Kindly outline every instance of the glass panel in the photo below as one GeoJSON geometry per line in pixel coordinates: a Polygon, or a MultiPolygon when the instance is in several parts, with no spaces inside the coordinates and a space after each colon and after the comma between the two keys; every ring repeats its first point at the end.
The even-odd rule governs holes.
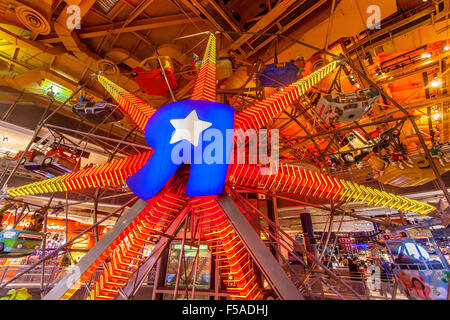
{"type": "MultiPolygon", "coordinates": [[[[211,258],[209,249],[207,245],[201,245],[199,250],[197,274],[196,285],[196,289],[209,289],[210,281],[210,270],[211,258]]],[[[193,247],[185,245],[184,249],[185,263],[182,260],[179,288],[185,288],[187,283],[187,288],[192,288],[192,284],[194,276],[195,260],[197,253],[197,247],[193,247]],[[185,281],[187,277],[188,281],[185,281]]],[[[181,250],[181,244],[172,244],[170,250],[168,265],[166,274],[165,285],[168,287],[175,287],[176,277],[181,250]]]]}

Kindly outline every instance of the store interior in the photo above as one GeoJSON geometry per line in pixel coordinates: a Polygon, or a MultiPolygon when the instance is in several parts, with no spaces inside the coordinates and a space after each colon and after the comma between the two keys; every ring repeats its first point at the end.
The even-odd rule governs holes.
{"type": "Polygon", "coordinates": [[[0,0],[0,300],[449,300],[450,244],[450,0],[42,0],[0,0]]]}

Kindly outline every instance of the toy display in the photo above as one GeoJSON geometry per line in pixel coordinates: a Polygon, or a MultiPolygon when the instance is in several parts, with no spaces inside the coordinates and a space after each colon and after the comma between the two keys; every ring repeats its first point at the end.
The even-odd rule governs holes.
{"type": "MultiPolygon", "coordinates": [[[[34,149],[26,153],[26,156],[22,159],[21,163],[25,169],[30,170],[49,178],[60,174],[69,173],[80,168],[80,156],[72,151],[68,148],[59,146],[61,147],[52,147],[48,152],[44,153],[41,151],[34,149]]],[[[23,152],[19,152],[13,160],[17,160],[23,152]]]]}
{"type": "Polygon", "coordinates": [[[388,230],[384,238],[387,250],[393,261],[393,272],[398,281],[402,293],[410,300],[447,300],[449,273],[448,264],[439,247],[437,246],[433,235],[428,226],[424,225],[423,227],[417,226],[402,226],[395,230],[388,230]]]}
{"type": "MultiPolygon", "coordinates": [[[[208,127],[212,126],[222,134],[233,128],[241,132],[248,130],[265,130],[269,124],[303,96],[310,88],[335,71],[339,62],[334,61],[300,80],[295,81],[273,95],[238,112],[231,107],[216,102],[215,46],[216,40],[214,35],[210,34],[208,44],[200,71],[190,100],[178,101],[155,109],[102,75],[98,75],[98,80],[144,133],[151,151],[146,151],[58,177],[36,182],[10,189],[7,193],[13,196],[47,193],[59,190],[71,192],[85,189],[114,187],[126,185],[134,194],[142,199],[134,204],[114,226],[114,230],[102,239],[102,251],[90,250],[83,261],[89,261],[78,274],[66,274],[58,280],[62,284],[70,283],[62,290],[51,289],[46,298],[68,299],[76,292],[75,283],[83,283],[103,264],[104,268],[92,287],[89,297],[94,299],[111,300],[115,298],[148,256],[143,253],[148,244],[157,244],[162,234],[168,233],[174,222],[190,211],[199,220],[198,229],[191,235],[194,240],[196,235],[207,234],[206,244],[215,246],[222,257],[228,282],[224,282],[224,290],[232,293],[231,299],[260,299],[263,287],[257,281],[256,269],[250,262],[252,258],[244,245],[253,241],[264,247],[262,240],[245,217],[239,192],[233,191],[240,188],[264,195],[268,192],[281,193],[291,197],[306,197],[319,200],[353,202],[370,205],[382,205],[395,209],[405,208],[408,212],[427,214],[434,210],[433,206],[415,200],[359,185],[347,179],[340,179],[317,171],[309,164],[297,165],[282,163],[274,168],[271,161],[239,164],[237,150],[229,150],[229,154],[222,154],[220,160],[211,164],[194,164],[190,158],[175,164],[169,149],[171,144],[185,139],[178,135],[178,127],[188,119],[196,119],[208,127]],[[189,176],[178,167],[189,161],[191,165],[189,176]],[[251,241],[245,242],[239,238],[244,233],[253,237],[251,241]],[[235,218],[249,226],[245,233],[235,218]],[[223,162],[231,158],[235,161],[231,164],[223,162]]],[[[344,145],[359,146],[355,140],[364,139],[356,131],[349,135],[344,145]]],[[[294,284],[287,298],[301,299],[294,284]]],[[[273,256],[269,266],[281,268],[273,256]]],[[[189,148],[196,146],[198,141],[190,141],[189,148]]],[[[211,144],[197,147],[207,149],[211,144]]],[[[371,149],[366,142],[363,149],[371,149]]],[[[350,149],[351,156],[355,150],[350,149]]]]}
{"type": "Polygon", "coordinates": [[[270,64],[265,67],[257,76],[257,78],[261,83],[263,87],[279,88],[284,87],[297,80],[299,71],[298,67],[292,62],[285,62],[287,63],[275,64],[270,64]]]}
{"type": "Polygon", "coordinates": [[[364,137],[355,130],[347,134],[341,142],[342,147],[339,150],[340,154],[340,158],[346,163],[354,163],[363,159],[372,151],[373,147],[364,137]]]}
{"type": "Polygon", "coordinates": [[[375,152],[371,152],[368,157],[368,161],[367,159],[369,165],[372,169],[374,173],[372,178],[376,179],[383,175],[384,174],[384,170],[388,165],[388,163],[379,157],[378,156],[375,152]]]}
{"type": "Polygon", "coordinates": [[[433,159],[437,159],[442,167],[444,167],[447,165],[445,164],[450,162],[450,158],[449,160],[446,155],[442,150],[442,144],[437,143],[433,143],[433,145],[431,149],[429,150],[431,154],[433,159]]]}
{"type": "Polygon", "coordinates": [[[34,169],[37,170],[47,177],[51,177],[55,175],[54,171],[61,173],[69,173],[73,171],[78,170],[80,166],[80,156],[69,149],[65,147],[53,147],[46,153],[43,160],[41,165],[34,169]]]}
{"type": "MultiPolygon", "coordinates": [[[[216,76],[218,81],[226,79],[232,76],[233,74],[233,67],[232,60],[228,57],[218,57],[216,63],[216,76]]],[[[198,57],[199,56],[194,55],[194,69],[195,69],[198,74],[203,60],[198,57]]]]}
{"type": "MultiPolygon", "coordinates": [[[[413,164],[402,169],[398,166],[391,164],[387,165],[384,170],[383,175],[381,175],[376,178],[379,182],[399,187],[411,187],[423,185],[436,179],[433,171],[428,161],[422,157],[423,158],[412,159],[413,164]]],[[[444,163],[446,166],[442,166],[440,162],[436,159],[434,159],[437,168],[441,175],[450,170],[450,163],[444,163]]]]}
{"type": "Polygon", "coordinates": [[[106,101],[90,102],[92,101],[80,101],[80,102],[72,106],[72,111],[78,115],[81,118],[86,121],[97,124],[103,123],[107,123],[119,121],[123,119],[124,115],[117,106],[106,101]]]}
{"type": "Polygon", "coordinates": [[[153,56],[142,61],[140,66],[136,67],[132,70],[132,76],[137,83],[142,91],[150,95],[161,96],[170,91],[163,73],[166,74],[170,89],[174,90],[178,88],[178,83],[175,77],[173,65],[170,57],[166,56],[158,56],[160,57],[153,56]],[[159,62],[161,60],[162,69],[159,62]]]}
{"type": "MultiPolygon", "coordinates": [[[[25,156],[21,159],[20,164],[21,165],[27,168],[28,167],[32,167],[37,166],[41,164],[45,156],[45,154],[38,150],[34,149],[27,152],[26,152],[25,156]]],[[[13,159],[13,161],[18,161],[24,152],[23,151],[19,151],[13,159]]]]}
{"type": "Polygon", "coordinates": [[[29,230],[9,229],[4,230],[0,231],[0,257],[20,257],[32,254],[34,252],[39,249],[42,243],[43,237],[43,233],[38,232],[29,230]]]}
{"type": "Polygon", "coordinates": [[[71,172],[80,168],[80,155],[73,151],[68,147],[61,145],[63,138],[62,136],[56,137],[54,133],[50,132],[37,141],[25,155],[22,159],[20,159],[23,154],[23,151],[19,151],[12,160],[14,162],[20,161],[20,165],[29,170],[48,178],[54,177],[58,175],[71,172]]]}
{"type": "Polygon", "coordinates": [[[359,120],[362,116],[366,115],[370,111],[380,98],[380,94],[376,88],[371,87],[366,89],[358,90],[354,93],[344,94],[346,93],[336,93],[325,95],[321,95],[316,107],[316,113],[320,116],[323,121],[331,123],[346,123],[359,120]]]}
{"type": "Polygon", "coordinates": [[[405,165],[411,168],[415,167],[414,166],[414,162],[408,157],[404,148],[398,148],[393,151],[390,155],[390,160],[392,165],[397,166],[401,169],[403,170],[405,165]]]}

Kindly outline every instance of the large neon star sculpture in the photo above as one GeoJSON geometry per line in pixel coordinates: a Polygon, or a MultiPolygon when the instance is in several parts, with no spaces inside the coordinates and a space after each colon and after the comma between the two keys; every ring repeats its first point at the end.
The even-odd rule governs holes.
{"type": "MultiPolygon", "coordinates": [[[[177,215],[189,206],[198,219],[202,234],[207,240],[220,262],[221,276],[225,278],[223,282],[234,299],[259,299],[262,295],[262,289],[258,283],[254,265],[245,247],[218,205],[216,192],[209,196],[186,196],[187,178],[185,174],[176,173],[154,196],[147,200],[148,205],[127,229],[114,242],[90,268],[80,276],[80,283],[85,282],[101,264],[109,258],[102,273],[90,295],[89,299],[114,299],[143,261],[142,248],[147,244],[155,243],[177,215]]],[[[258,164],[231,164],[227,166],[226,186],[247,187],[298,196],[307,196],[320,199],[336,200],[390,208],[422,214],[427,214],[436,209],[431,205],[319,173],[300,168],[294,165],[282,164],[271,174],[262,174],[258,164]]],[[[154,155],[149,151],[63,175],[11,189],[7,191],[11,196],[57,192],[75,191],[92,188],[104,188],[125,185],[128,179],[138,173],[154,155]]],[[[334,61],[302,79],[284,88],[268,98],[257,102],[234,116],[234,129],[262,129],[313,86],[335,70],[340,61],[334,61]]],[[[148,132],[148,122],[157,111],[156,109],[100,74],[98,80],[143,132],[148,132]]],[[[216,102],[216,37],[211,33],[200,70],[193,91],[191,102],[207,101],[216,102]]],[[[78,288],[74,286],[64,294],[63,299],[69,299],[78,288]]],[[[172,136],[177,142],[183,140],[182,136],[172,136]]],[[[186,115],[177,119],[186,119],[186,115]]]]}

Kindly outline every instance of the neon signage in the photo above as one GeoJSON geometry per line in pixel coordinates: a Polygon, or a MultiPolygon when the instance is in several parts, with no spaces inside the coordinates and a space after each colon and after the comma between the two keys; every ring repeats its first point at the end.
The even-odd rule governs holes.
{"type": "Polygon", "coordinates": [[[142,168],[126,180],[127,185],[136,195],[145,200],[149,199],[156,195],[175,173],[182,164],[190,164],[190,174],[186,190],[187,196],[207,196],[219,194],[223,188],[228,168],[228,161],[231,152],[232,140],[227,138],[226,131],[233,129],[234,117],[234,109],[229,106],[211,101],[187,100],[172,103],[158,109],[148,121],[145,128],[145,137],[148,144],[155,152],[142,168]]]}

